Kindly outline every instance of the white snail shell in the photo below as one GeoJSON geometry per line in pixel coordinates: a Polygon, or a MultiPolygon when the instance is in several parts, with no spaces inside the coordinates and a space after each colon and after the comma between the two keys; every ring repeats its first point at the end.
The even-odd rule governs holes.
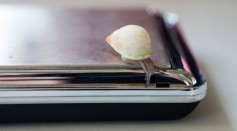
{"type": "Polygon", "coordinates": [[[149,34],[143,27],[136,25],[128,25],[114,31],[111,35],[106,38],[106,41],[112,46],[114,50],[118,52],[122,57],[133,60],[143,60],[149,58],[153,53],[151,49],[151,42],[149,34]]]}

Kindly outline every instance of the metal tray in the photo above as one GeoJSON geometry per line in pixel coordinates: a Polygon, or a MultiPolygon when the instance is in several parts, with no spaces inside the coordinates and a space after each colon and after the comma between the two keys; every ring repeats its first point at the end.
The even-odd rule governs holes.
{"type": "MultiPolygon", "coordinates": [[[[93,113],[92,109],[87,109],[90,107],[96,107],[101,114],[96,114],[100,116],[105,113],[104,104],[106,103],[112,112],[112,107],[118,104],[138,104],[128,109],[127,115],[132,114],[135,107],[143,109],[144,103],[151,104],[150,108],[161,109],[161,114],[165,112],[167,103],[171,103],[171,107],[180,109],[187,104],[190,110],[182,112],[187,114],[196,106],[198,102],[204,98],[206,93],[206,81],[204,76],[198,67],[179,30],[177,15],[170,13],[159,13],[152,9],[145,10],[141,9],[113,10],[91,9],[70,9],[34,7],[10,6],[1,6],[0,11],[1,20],[0,25],[0,104],[0,109],[5,112],[5,108],[16,107],[23,110],[28,107],[32,109],[30,115],[34,114],[35,107],[41,106],[59,113],[63,113],[55,106],[63,107],[67,113],[75,105],[78,109],[87,108],[83,111],[93,113]],[[166,71],[166,74],[157,73],[152,76],[150,85],[146,85],[144,78],[145,76],[141,66],[127,63],[121,60],[120,55],[115,52],[105,41],[105,37],[118,28],[129,24],[133,24],[140,25],[147,29],[151,36],[152,43],[151,44],[154,55],[150,58],[156,66],[166,71]]],[[[166,118],[169,118],[170,110],[166,118]]],[[[147,117],[153,115],[147,113],[147,117]]]]}

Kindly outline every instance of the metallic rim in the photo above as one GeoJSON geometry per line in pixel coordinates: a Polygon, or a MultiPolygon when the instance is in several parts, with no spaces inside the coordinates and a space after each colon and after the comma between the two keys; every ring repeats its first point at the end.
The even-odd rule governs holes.
{"type": "Polygon", "coordinates": [[[184,90],[146,90],[69,90],[65,91],[61,90],[54,90],[22,91],[18,91],[0,92],[0,104],[29,104],[58,103],[190,103],[199,101],[205,97],[207,88],[206,83],[194,89],[184,90]]]}

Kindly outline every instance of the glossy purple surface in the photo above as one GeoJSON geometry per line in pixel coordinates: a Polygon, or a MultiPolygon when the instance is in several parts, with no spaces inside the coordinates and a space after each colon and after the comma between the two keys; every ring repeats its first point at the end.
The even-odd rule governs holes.
{"type": "Polygon", "coordinates": [[[75,9],[68,9],[68,10],[56,8],[51,9],[47,8],[31,8],[6,6],[0,8],[0,66],[23,66],[61,66],[74,65],[72,66],[89,65],[110,65],[114,66],[119,65],[131,66],[122,61],[119,54],[114,51],[110,46],[106,44],[105,39],[111,32],[125,25],[132,24],[140,25],[147,29],[151,36],[152,44],[152,49],[155,53],[151,58],[156,65],[163,68],[169,68],[170,64],[166,54],[152,17],[147,14],[145,10],[117,10],[75,9]]]}

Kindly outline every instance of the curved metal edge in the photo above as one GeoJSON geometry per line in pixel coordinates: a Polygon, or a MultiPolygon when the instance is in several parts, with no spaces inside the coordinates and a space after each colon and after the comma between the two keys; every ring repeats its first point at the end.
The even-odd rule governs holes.
{"type": "MultiPolygon", "coordinates": [[[[174,53],[174,49],[172,53],[170,54],[177,56],[177,55],[181,58],[174,60],[172,64],[176,66],[176,68],[180,68],[192,73],[192,74],[195,78],[197,82],[196,82],[195,86],[199,86],[206,82],[206,78],[190,50],[187,43],[182,34],[179,24],[179,18],[175,13],[167,12],[162,15],[163,24],[165,28],[163,29],[168,38],[170,38],[171,41],[170,48],[174,48],[176,50],[178,54],[176,54],[174,53]]],[[[176,57],[172,57],[170,58],[174,58],[176,57]]]]}
{"type": "Polygon", "coordinates": [[[22,91],[0,92],[0,104],[44,104],[67,103],[189,103],[196,102],[201,100],[205,97],[207,88],[207,84],[205,83],[198,87],[188,90],[131,90],[102,90],[70,91],[22,91]]]}

